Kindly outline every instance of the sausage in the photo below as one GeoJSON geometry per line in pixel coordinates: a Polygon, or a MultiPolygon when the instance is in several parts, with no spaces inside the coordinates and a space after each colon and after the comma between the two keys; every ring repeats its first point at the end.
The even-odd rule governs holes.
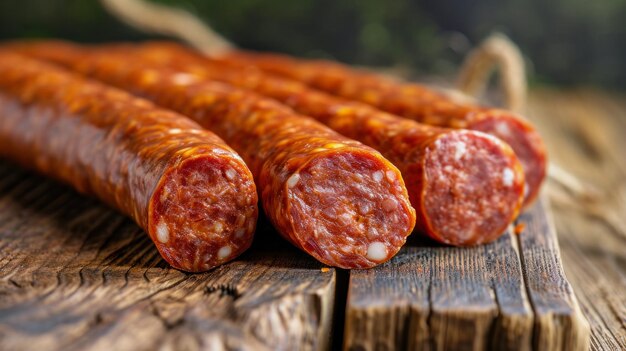
{"type": "MultiPolygon", "coordinates": [[[[339,98],[311,89],[300,83],[270,76],[256,70],[232,70],[198,57],[183,47],[168,44],[152,43],[139,46],[131,45],[107,46],[94,49],[109,52],[115,48],[127,55],[132,54],[132,60],[168,66],[203,77],[225,82],[275,98],[302,113],[313,117],[344,135],[361,141],[378,150],[400,169],[405,180],[410,199],[417,212],[417,228],[439,242],[455,245],[472,245],[492,241],[500,236],[519,211],[523,197],[523,174],[519,163],[509,146],[494,138],[479,132],[452,130],[428,126],[379,111],[367,105],[339,98]],[[450,156],[458,154],[458,159],[450,156]]],[[[61,52],[71,50],[76,54],[79,49],[73,46],[62,51],[57,48],[30,52],[54,61],[64,61],[59,56],[61,52]]]]}
{"type": "MultiPolygon", "coordinates": [[[[132,55],[134,61],[161,64],[205,78],[218,80],[268,96],[288,105],[303,114],[311,116],[347,137],[356,139],[378,150],[400,170],[404,178],[411,202],[417,213],[417,228],[439,242],[454,245],[473,245],[489,242],[499,237],[518,214],[523,201],[524,177],[521,165],[510,147],[498,139],[480,132],[439,128],[422,124],[377,110],[368,105],[328,95],[297,82],[268,75],[254,69],[234,70],[198,57],[183,47],[160,43],[118,48],[128,55],[132,55]]],[[[110,46],[101,50],[111,51],[110,46]]]]}
{"type": "Polygon", "coordinates": [[[235,258],[250,246],[257,217],[257,192],[251,173],[241,158],[218,137],[184,116],[155,107],[152,103],[134,97],[124,92],[85,79],[50,65],[0,50],[0,156],[68,184],[78,191],[98,198],[131,218],[148,233],[163,258],[176,269],[192,272],[204,271],[235,258]]]}
{"type": "MultiPolygon", "coordinates": [[[[409,203],[408,194],[399,170],[372,148],[340,135],[310,118],[297,114],[284,105],[251,92],[218,82],[206,82],[194,76],[155,66],[114,53],[80,54],[58,47],[54,55],[66,53],[66,57],[55,61],[84,74],[128,90],[188,116],[217,133],[242,155],[255,177],[266,214],[278,231],[289,241],[325,264],[345,268],[368,268],[388,260],[399,250],[415,225],[415,212],[409,203]]],[[[45,49],[41,55],[46,56],[45,49]]]]}
{"type": "Polygon", "coordinates": [[[421,85],[394,81],[375,74],[365,73],[340,64],[326,61],[313,61],[301,60],[285,56],[236,51],[214,59],[220,62],[239,68],[250,66],[257,67],[266,72],[294,79],[310,86],[336,95],[366,103],[388,112],[423,123],[441,127],[476,130],[491,134],[507,142],[513,149],[520,160],[524,169],[526,182],[525,197],[525,206],[529,205],[536,197],[546,174],[547,157],[544,143],[535,128],[526,120],[512,112],[455,101],[450,97],[421,85]]]}

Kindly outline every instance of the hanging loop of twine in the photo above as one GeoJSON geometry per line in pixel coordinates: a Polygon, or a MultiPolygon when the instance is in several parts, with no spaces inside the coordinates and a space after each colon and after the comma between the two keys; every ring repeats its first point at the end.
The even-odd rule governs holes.
{"type": "MultiPolygon", "coordinates": [[[[507,37],[503,34],[496,32],[487,37],[483,42],[468,54],[461,67],[456,86],[460,92],[474,98],[484,93],[487,89],[487,84],[491,75],[498,69],[500,74],[500,87],[505,97],[505,104],[507,109],[517,112],[522,112],[526,105],[528,87],[523,56],[517,46],[507,37]]],[[[553,163],[549,163],[548,176],[558,187],[563,189],[570,202],[581,201],[594,201],[600,198],[599,192],[591,185],[585,182],[553,163]]],[[[548,191],[553,199],[556,190],[552,188],[548,191]]],[[[564,198],[561,193],[560,198],[564,198]]]]}
{"type": "Polygon", "coordinates": [[[100,0],[104,7],[114,15],[131,26],[147,32],[169,35],[182,40],[199,50],[208,55],[218,55],[233,49],[234,45],[193,14],[183,10],[142,0],[100,0]]]}
{"type": "Polygon", "coordinates": [[[527,88],[527,82],[523,55],[517,46],[506,35],[496,32],[488,37],[477,47],[468,54],[462,65],[456,84],[457,89],[470,96],[477,97],[485,92],[491,74],[499,68],[500,78],[500,85],[505,97],[505,107],[510,110],[520,112],[526,104],[527,88]]]}

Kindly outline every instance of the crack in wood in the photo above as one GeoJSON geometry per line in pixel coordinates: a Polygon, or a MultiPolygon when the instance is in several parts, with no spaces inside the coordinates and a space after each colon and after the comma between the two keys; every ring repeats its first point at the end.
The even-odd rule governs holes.
{"type": "Polygon", "coordinates": [[[241,297],[241,293],[238,290],[236,286],[229,284],[219,284],[217,285],[210,285],[205,287],[204,290],[205,294],[212,294],[219,291],[219,296],[222,297],[226,296],[231,297],[234,301],[241,297]]]}

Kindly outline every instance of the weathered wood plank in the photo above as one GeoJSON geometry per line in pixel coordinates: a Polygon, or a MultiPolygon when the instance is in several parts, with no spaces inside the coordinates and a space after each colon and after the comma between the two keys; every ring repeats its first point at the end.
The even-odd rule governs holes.
{"type": "Polygon", "coordinates": [[[571,286],[567,280],[563,269],[556,234],[544,203],[540,202],[518,218],[517,223],[522,223],[525,229],[518,237],[526,286],[535,316],[533,341],[534,349],[541,350],[588,350],[590,333],[589,325],[581,311],[571,286]]]}
{"type": "Polygon", "coordinates": [[[406,247],[398,256],[385,265],[366,271],[351,271],[346,317],[345,348],[351,350],[390,349],[475,350],[493,349],[512,350],[547,349],[552,350],[585,350],[588,346],[588,327],[562,270],[555,233],[550,227],[541,201],[518,220],[527,226],[523,233],[517,236],[509,232],[494,243],[474,248],[456,248],[420,245],[406,247]]]}
{"type": "Polygon", "coordinates": [[[514,235],[508,233],[494,243],[474,248],[454,248],[437,246],[429,242],[412,242],[391,261],[374,269],[351,272],[346,317],[345,348],[351,350],[395,349],[438,350],[448,349],[463,350],[480,350],[488,348],[503,350],[530,350],[533,324],[532,312],[527,301],[514,235]]]}
{"type": "Polygon", "coordinates": [[[236,261],[203,274],[187,274],[168,267],[145,234],[129,220],[93,200],[78,195],[65,187],[27,172],[7,163],[0,163],[0,350],[70,350],[227,349],[310,350],[325,349],[329,340],[335,285],[335,270],[322,270],[320,264],[290,246],[277,236],[267,223],[260,223],[254,247],[236,261]]]}
{"type": "Polygon", "coordinates": [[[626,95],[588,89],[565,91],[550,89],[541,89],[531,93],[529,103],[529,114],[544,135],[552,161],[584,181],[593,184],[599,192],[599,199],[579,199],[563,196],[558,186],[551,186],[550,192],[553,203],[554,217],[566,273],[580,302],[581,307],[591,326],[591,350],[626,350],[626,215],[626,137],[626,95]]]}

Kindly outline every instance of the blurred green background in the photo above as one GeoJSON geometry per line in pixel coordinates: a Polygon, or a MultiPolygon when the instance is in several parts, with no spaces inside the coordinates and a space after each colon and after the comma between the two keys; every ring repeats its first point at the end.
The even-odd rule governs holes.
{"type": "MultiPolygon", "coordinates": [[[[232,41],[245,48],[278,51],[302,56],[334,58],[348,63],[378,66],[402,65],[421,75],[452,75],[469,49],[495,30],[505,33],[518,44],[528,59],[533,82],[564,85],[598,85],[626,90],[626,0],[484,0],[478,1],[456,0],[389,1],[371,0],[234,0],[228,1],[206,0],[152,0],[186,9],[195,13],[232,41]]],[[[157,37],[128,27],[106,12],[97,0],[1,0],[0,5],[0,39],[33,38],[62,38],[85,42],[98,42],[116,40],[138,40],[157,37]]]]}

